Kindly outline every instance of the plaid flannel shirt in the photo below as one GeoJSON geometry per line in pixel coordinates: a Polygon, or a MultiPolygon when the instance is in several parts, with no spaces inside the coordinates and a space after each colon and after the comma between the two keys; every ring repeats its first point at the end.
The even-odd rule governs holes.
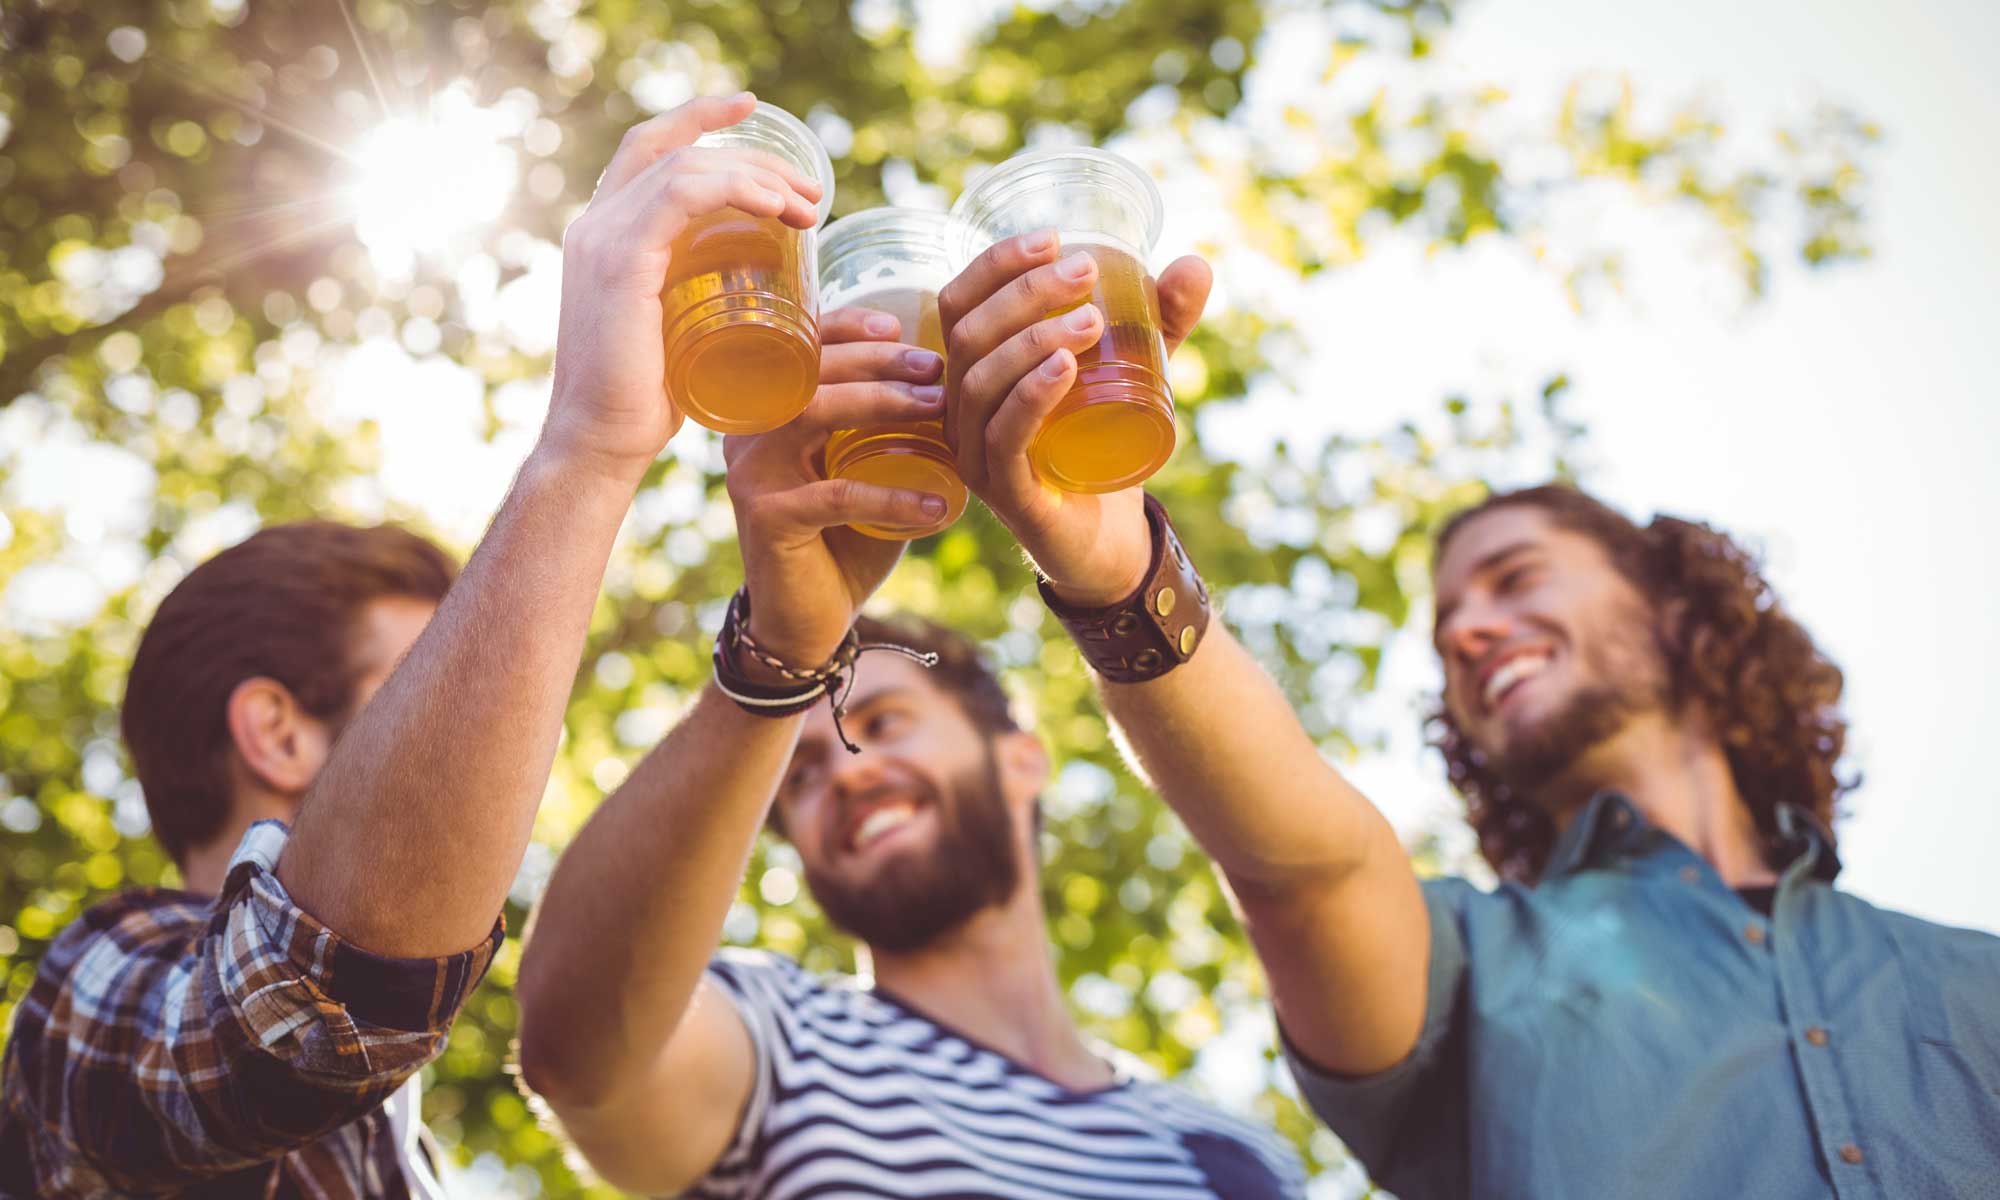
{"type": "Polygon", "coordinates": [[[160,889],[135,890],[91,908],[53,942],[16,1013],[0,1081],[0,1196],[58,1198],[110,1196],[402,1197],[409,1194],[383,1102],[444,1048],[448,1026],[502,942],[502,927],[473,949],[439,959],[389,960],[349,944],[294,905],[274,873],[288,834],[282,824],[266,820],[251,827],[233,858],[218,898],[160,889]]]}

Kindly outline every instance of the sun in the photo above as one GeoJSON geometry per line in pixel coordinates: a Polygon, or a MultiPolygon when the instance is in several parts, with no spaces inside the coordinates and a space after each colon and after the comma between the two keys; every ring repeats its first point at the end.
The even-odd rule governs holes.
{"type": "Polygon", "coordinates": [[[507,131],[503,114],[473,104],[468,87],[459,83],[440,91],[423,114],[391,116],[364,135],[349,154],[356,170],[348,190],[356,232],[376,269],[384,275],[409,276],[420,258],[448,258],[466,235],[476,232],[502,214],[519,180],[516,154],[501,142],[507,131]]]}

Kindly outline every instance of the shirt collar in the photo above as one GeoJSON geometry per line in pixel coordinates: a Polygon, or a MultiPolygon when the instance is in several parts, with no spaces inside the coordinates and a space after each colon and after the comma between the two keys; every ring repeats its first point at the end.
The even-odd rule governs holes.
{"type": "MultiPolygon", "coordinates": [[[[1542,872],[1542,879],[1551,879],[1599,865],[1622,851],[1632,851],[1650,839],[1680,844],[1650,824],[1625,795],[1608,791],[1595,794],[1559,837],[1542,872]]],[[[1784,879],[1804,874],[1830,883],[1842,869],[1830,830],[1811,813],[1794,804],[1781,804],[1775,814],[1785,857],[1784,879]]]]}

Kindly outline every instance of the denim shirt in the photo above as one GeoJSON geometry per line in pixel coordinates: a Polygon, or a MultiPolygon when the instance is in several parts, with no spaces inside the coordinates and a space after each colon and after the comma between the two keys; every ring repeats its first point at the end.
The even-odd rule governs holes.
{"type": "Polygon", "coordinates": [[[1786,854],[1770,920],[1746,905],[1699,855],[1648,822],[1621,796],[1596,797],[1563,834],[1537,887],[1508,884],[1489,894],[1455,878],[1424,884],[1432,934],[1427,1012],[1418,1045],[1404,1062],[1374,1077],[1336,1077],[1286,1048],[1306,1100],[1384,1186],[1403,1198],[1734,1197],[1860,1200],[2000,1196],[2000,938],[1884,911],[1831,886],[1839,867],[1829,835],[1801,809],[1778,812],[1786,854]]]}

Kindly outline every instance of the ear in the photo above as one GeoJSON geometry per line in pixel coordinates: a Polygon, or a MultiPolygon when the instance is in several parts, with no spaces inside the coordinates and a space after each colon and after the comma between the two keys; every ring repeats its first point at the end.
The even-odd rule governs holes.
{"type": "Polygon", "coordinates": [[[1051,761],[1047,750],[1036,736],[1025,731],[1015,730],[1000,736],[995,743],[996,758],[1005,791],[1010,801],[1017,797],[1035,798],[1047,787],[1051,773],[1051,761]]]}
{"type": "Polygon", "coordinates": [[[326,724],[308,713],[282,683],[268,677],[258,676],[244,680],[232,691],[227,704],[227,722],[235,752],[254,781],[273,791],[288,795],[302,795],[324,764],[332,740],[326,724]]]}

